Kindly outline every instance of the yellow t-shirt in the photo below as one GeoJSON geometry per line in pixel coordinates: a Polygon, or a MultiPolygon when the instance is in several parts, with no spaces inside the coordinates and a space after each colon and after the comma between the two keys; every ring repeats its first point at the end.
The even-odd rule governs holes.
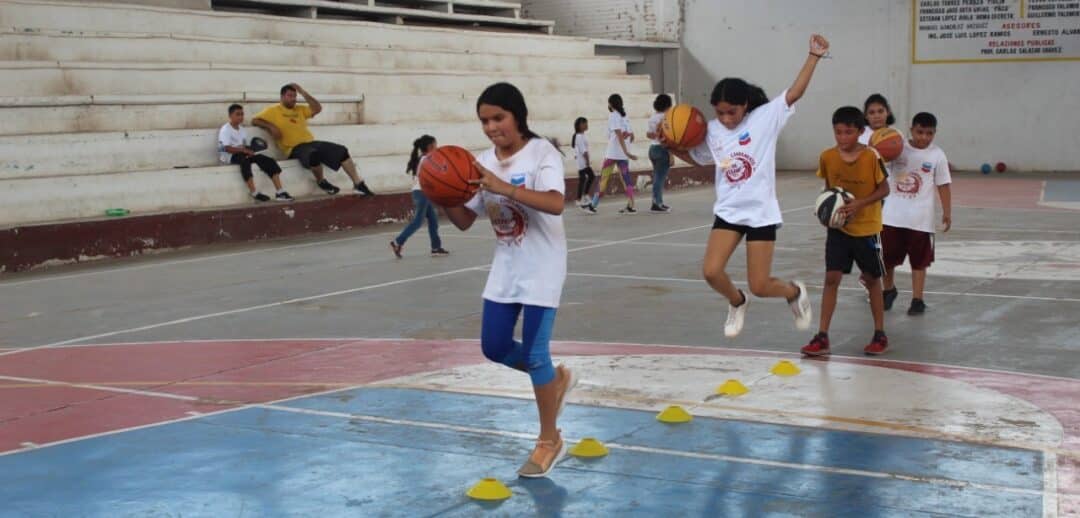
{"type": "Polygon", "coordinates": [[[255,118],[261,119],[274,125],[281,131],[281,138],[276,141],[277,145],[286,157],[290,155],[293,148],[300,144],[313,141],[314,137],[308,129],[306,120],[312,117],[310,106],[297,104],[291,110],[279,103],[268,107],[257,114],[255,118]]]}
{"type": "MultiPolygon", "coordinates": [[[[887,174],[884,163],[878,154],[868,147],[862,150],[854,162],[845,162],[838,149],[834,147],[825,151],[820,155],[817,176],[825,179],[828,187],[839,187],[849,192],[857,199],[868,197],[876,190],[878,184],[886,180],[887,174]]],[[[879,201],[860,209],[841,231],[856,238],[878,234],[882,229],[882,203],[879,201]]]]}

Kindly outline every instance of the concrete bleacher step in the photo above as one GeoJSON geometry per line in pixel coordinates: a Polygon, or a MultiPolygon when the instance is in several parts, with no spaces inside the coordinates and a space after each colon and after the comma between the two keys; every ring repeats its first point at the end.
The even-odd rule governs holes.
{"type": "MultiPolygon", "coordinates": [[[[79,132],[138,131],[207,128],[224,123],[227,106],[237,102],[245,106],[246,113],[253,115],[259,108],[279,102],[279,93],[236,92],[232,94],[114,95],[36,97],[0,97],[0,136],[34,135],[79,132]]],[[[363,117],[363,97],[351,95],[322,95],[318,97],[323,106],[323,112],[309,122],[312,126],[360,124],[363,117]]]]}
{"type": "Polygon", "coordinates": [[[367,22],[327,20],[309,20],[252,14],[200,11],[122,4],[84,3],[25,0],[6,0],[0,3],[0,19],[3,27],[12,27],[70,31],[76,33],[83,31],[134,33],[152,31],[156,33],[217,38],[222,37],[252,40],[276,40],[316,42],[351,46],[361,44],[374,48],[423,50],[438,49],[466,52],[485,52],[552,57],[593,57],[594,45],[587,39],[524,33],[508,33],[469,31],[431,27],[401,26],[367,22]]]}
{"type": "MultiPolygon", "coordinates": [[[[232,103],[243,104],[249,119],[265,106],[278,102],[278,93],[239,92],[231,94],[120,95],[36,97],[0,97],[0,136],[119,131],[124,132],[211,128],[224,123],[225,108],[232,103]]],[[[314,126],[360,124],[399,124],[429,122],[449,123],[475,121],[475,96],[451,95],[410,96],[378,95],[366,99],[361,96],[319,94],[318,98],[323,105],[323,112],[308,122],[314,126]]],[[[530,116],[537,120],[567,120],[565,135],[570,133],[571,122],[579,116],[586,116],[596,128],[602,129],[606,123],[606,95],[590,96],[534,96],[529,99],[530,116]]],[[[654,96],[650,94],[624,95],[627,108],[637,114],[647,113],[654,96]]]]}
{"type": "Polygon", "coordinates": [[[317,42],[248,40],[145,33],[96,33],[12,28],[0,31],[0,61],[119,62],[160,63],[225,63],[251,65],[307,64],[348,69],[363,68],[497,72],[620,74],[626,72],[625,60],[615,57],[553,57],[540,59],[536,57],[501,53],[494,49],[490,52],[470,52],[434,49],[422,52],[412,50],[370,48],[356,45],[322,44],[317,42]]]}
{"type": "Polygon", "coordinates": [[[465,25],[520,29],[540,30],[547,34],[553,33],[554,21],[536,20],[486,14],[457,13],[391,5],[379,5],[374,0],[370,0],[366,3],[353,3],[324,0],[211,0],[212,7],[218,9],[239,8],[249,12],[253,10],[284,14],[306,18],[344,17],[348,18],[371,19],[389,23],[402,24],[413,21],[454,25],[465,25]]]}
{"type": "MultiPolygon", "coordinates": [[[[314,93],[373,95],[377,93],[418,94],[440,94],[455,93],[476,95],[493,82],[492,76],[473,72],[392,70],[286,65],[220,65],[66,62],[0,61],[0,92],[34,92],[38,95],[151,94],[195,93],[210,91],[248,90],[261,91],[290,82],[298,82],[314,93]]],[[[651,92],[651,79],[647,76],[576,74],[513,74],[499,74],[498,79],[513,82],[527,95],[571,95],[596,91],[635,94],[651,92]]]]}
{"type": "MultiPolygon", "coordinates": [[[[135,132],[77,133],[49,135],[0,137],[0,181],[78,175],[84,176],[139,171],[165,170],[180,167],[209,167],[217,164],[217,128],[135,132]]],[[[472,149],[482,149],[490,145],[476,121],[449,123],[323,126],[312,131],[318,139],[341,143],[350,149],[350,153],[362,167],[370,158],[392,156],[405,160],[414,139],[425,133],[436,136],[442,144],[453,144],[472,149]]],[[[540,134],[558,139],[567,157],[572,158],[574,153],[569,149],[570,125],[567,121],[541,121],[530,121],[530,127],[540,134]]],[[[601,159],[607,142],[606,128],[599,125],[587,134],[594,159],[601,159]]],[[[647,151],[647,143],[644,138],[646,119],[631,120],[639,139],[630,147],[639,154],[647,151]]],[[[247,127],[248,134],[272,141],[262,129],[247,127]]],[[[389,174],[400,168],[399,164],[387,169],[370,169],[378,176],[389,174]]],[[[269,152],[278,159],[284,159],[273,147],[269,152]]]]}

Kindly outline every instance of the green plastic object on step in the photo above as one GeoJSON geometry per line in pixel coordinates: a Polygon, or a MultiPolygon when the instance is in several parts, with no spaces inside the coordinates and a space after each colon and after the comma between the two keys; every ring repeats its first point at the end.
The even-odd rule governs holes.
{"type": "Polygon", "coordinates": [[[105,211],[107,216],[125,216],[131,213],[129,210],[124,208],[110,208],[105,211]]]}

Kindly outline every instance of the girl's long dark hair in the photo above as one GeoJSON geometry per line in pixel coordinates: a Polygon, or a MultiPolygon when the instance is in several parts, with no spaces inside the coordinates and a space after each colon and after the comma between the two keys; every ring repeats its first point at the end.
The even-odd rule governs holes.
{"type": "Polygon", "coordinates": [[[759,86],[751,84],[740,78],[724,78],[715,85],[710,98],[710,104],[715,105],[722,101],[734,105],[747,105],[747,115],[758,107],[769,102],[764,90],[759,86]]]}
{"type": "MultiPolygon", "coordinates": [[[[890,126],[894,124],[896,121],[889,104],[885,97],[879,93],[874,93],[869,96],[864,103],[863,113],[865,114],[870,104],[880,104],[886,109],[887,115],[886,124],[890,126]]],[[[870,125],[868,121],[866,125],[870,125]]]]}
{"type": "Polygon", "coordinates": [[[487,87],[477,99],[477,112],[481,104],[486,104],[499,107],[511,113],[517,122],[518,130],[526,141],[540,136],[529,129],[527,121],[528,111],[524,97],[520,90],[510,83],[500,82],[487,87]]]}
{"type": "Polygon", "coordinates": [[[436,142],[435,137],[426,134],[413,141],[413,147],[409,161],[407,165],[406,172],[415,176],[417,173],[417,168],[425,150],[434,143],[436,142]]]}
{"type": "Polygon", "coordinates": [[[583,117],[578,117],[574,122],[574,133],[572,137],[571,144],[571,148],[576,148],[576,139],[577,135],[581,132],[581,125],[587,122],[587,119],[583,117]]]}
{"type": "Polygon", "coordinates": [[[608,104],[616,111],[625,118],[626,114],[622,97],[618,94],[611,94],[608,99],[608,104]]]}

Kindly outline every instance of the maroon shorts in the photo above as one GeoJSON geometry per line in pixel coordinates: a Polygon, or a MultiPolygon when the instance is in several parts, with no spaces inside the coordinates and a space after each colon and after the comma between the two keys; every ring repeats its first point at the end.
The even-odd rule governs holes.
{"type": "Polygon", "coordinates": [[[885,225],[881,233],[883,258],[886,268],[892,269],[902,264],[907,256],[911,269],[916,270],[926,270],[934,260],[934,234],[926,232],[900,227],[892,227],[885,225]]]}

